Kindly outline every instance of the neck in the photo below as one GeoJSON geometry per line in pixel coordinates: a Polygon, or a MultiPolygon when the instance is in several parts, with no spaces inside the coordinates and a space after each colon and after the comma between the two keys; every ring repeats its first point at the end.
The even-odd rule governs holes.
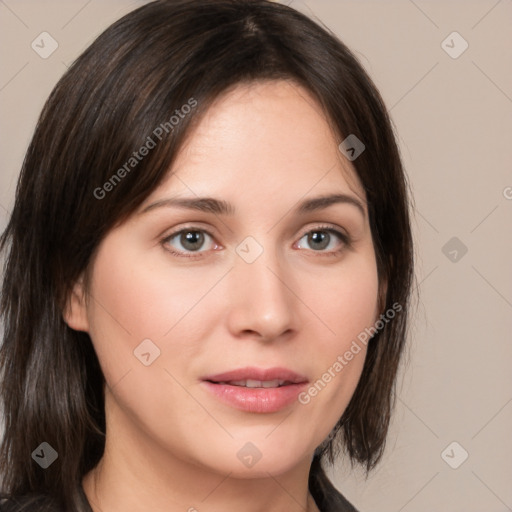
{"type": "Polygon", "coordinates": [[[308,490],[308,479],[312,457],[311,453],[287,471],[279,474],[266,473],[256,478],[238,477],[233,473],[221,474],[212,469],[189,460],[183,460],[165,450],[142,431],[136,429],[117,407],[110,407],[110,412],[107,416],[107,434],[104,454],[99,464],[83,480],[84,491],[94,512],[112,512],[120,510],[127,512],[146,510],[157,512],[197,512],[221,510],[225,512],[241,511],[250,512],[320,512],[308,490]]]}

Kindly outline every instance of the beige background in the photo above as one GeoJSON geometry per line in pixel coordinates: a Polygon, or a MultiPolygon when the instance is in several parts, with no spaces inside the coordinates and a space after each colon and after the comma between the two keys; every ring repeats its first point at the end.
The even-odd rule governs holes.
{"type": "MultiPolygon", "coordinates": [[[[417,246],[417,278],[422,296],[411,330],[408,363],[402,375],[396,412],[385,459],[366,482],[359,472],[341,466],[331,471],[334,481],[362,512],[425,512],[429,511],[498,512],[512,510],[512,339],[512,166],[512,0],[453,1],[285,0],[297,8],[322,21],[354,49],[382,93],[395,123],[404,160],[415,196],[414,228],[417,246]],[[440,455],[455,440],[470,456],[458,469],[452,469],[440,455]],[[470,45],[458,58],[451,58],[441,45],[454,30],[470,45]],[[454,236],[468,248],[465,256],[454,246],[442,247],[454,236]]],[[[0,230],[13,203],[16,180],[20,165],[44,100],[68,65],[110,23],[144,2],[121,0],[70,0],[64,1],[0,0],[1,40],[0,108],[2,113],[0,145],[0,230]],[[60,46],[48,59],[43,59],[31,49],[31,43],[42,31],[48,31],[60,46]]],[[[462,40],[452,37],[447,40],[451,53],[461,50],[462,40]]],[[[446,460],[457,462],[462,452],[457,446],[446,460]]]]}

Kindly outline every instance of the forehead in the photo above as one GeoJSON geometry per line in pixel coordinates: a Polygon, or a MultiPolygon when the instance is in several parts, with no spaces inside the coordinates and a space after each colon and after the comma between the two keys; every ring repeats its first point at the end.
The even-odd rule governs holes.
{"type": "Polygon", "coordinates": [[[236,195],[247,198],[248,194],[259,200],[288,196],[297,198],[310,192],[327,193],[334,189],[341,192],[352,192],[364,202],[364,193],[352,165],[341,153],[338,148],[341,141],[330,125],[324,112],[314,97],[304,88],[292,82],[281,80],[238,85],[218,98],[211,106],[191,132],[178,154],[169,177],[153,195],[161,193],[161,189],[205,195],[229,196],[236,203],[236,195]]]}

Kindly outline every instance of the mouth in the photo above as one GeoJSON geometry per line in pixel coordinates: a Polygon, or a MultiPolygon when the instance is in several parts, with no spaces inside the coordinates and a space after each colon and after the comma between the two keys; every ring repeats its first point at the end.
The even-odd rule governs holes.
{"type": "Polygon", "coordinates": [[[308,379],[304,376],[284,368],[261,369],[248,367],[202,378],[202,385],[210,394],[223,403],[240,410],[253,413],[268,413],[277,412],[289,406],[296,401],[297,396],[308,383],[308,379]]]}
{"type": "Polygon", "coordinates": [[[252,388],[276,388],[288,385],[294,384],[293,382],[285,380],[275,380],[261,381],[257,380],[247,379],[248,380],[226,381],[220,381],[222,382],[208,381],[214,384],[221,384],[241,387],[252,388]]]}

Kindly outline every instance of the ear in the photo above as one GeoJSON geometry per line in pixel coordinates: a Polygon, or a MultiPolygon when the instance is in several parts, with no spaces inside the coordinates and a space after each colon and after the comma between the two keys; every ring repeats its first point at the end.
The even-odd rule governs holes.
{"type": "Polygon", "coordinates": [[[89,325],[87,313],[85,285],[83,283],[83,277],[81,277],[73,287],[72,291],[67,298],[65,307],[63,313],[63,319],[68,326],[74,330],[88,332],[89,330],[89,325]]]}

